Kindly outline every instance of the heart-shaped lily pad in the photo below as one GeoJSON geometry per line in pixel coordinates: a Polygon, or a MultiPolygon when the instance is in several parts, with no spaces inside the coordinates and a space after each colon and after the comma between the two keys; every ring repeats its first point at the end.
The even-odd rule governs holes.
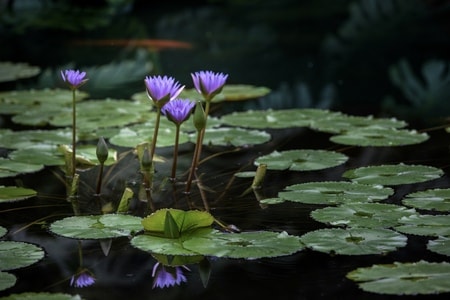
{"type": "Polygon", "coordinates": [[[400,225],[395,227],[395,230],[399,231],[406,234],[409,234],[425,236],[450,236],[450,215],[412,215],[408,217],[404,217],[399,220],[400,225]]]}
{"type": "Polygon", "coordinates": [[[403,204],[412,207],[419,209],[438,211],[445,212],[450,212],[450,189],[431,189],[423,191],[416,192],[408,194],[402,201],[403,204]]]}
{"type": "Polygon", "coordinates": [[[407,237],[394,231],[388,229],[352,228],[345,229],[335,228],[329,229],[321,229],[309,232],[300,237],[301,241],[309,248],[316,251],[332,254],[351,255],[384,254],[395,250],[406,245],[407,237]]]}
{"type": "Polygon", "coordinates": [[[383,165],[362,167],[346,171],[342,176],[345,178],[351,179],[353,182],[369,184],[393,185],[408,184],[423,182],[439,178],[445,173],[442,170],[434,167],[422,165],[408,165],[401,163],[400,164],[390,165],[383,165]]]}
{"type": "Polygon", "coordinates": [[[4,271],[7,270],[11,270],[26,267],[31,265],[37,262],[43,258],[45,254],[44,250],[40,247],[33,244],[23,242],[11,241],[0,241],[0,270],[4,271]]]}
{"type": "Polygon", "coordinates": [[[374,265],[370,267],[359,268],[348,273],[347,278],[357,282],[360,288],[365,291],[381,294],[398,295],[424,295],[428,294],[433,295],[441,293],[446,293],[450,292],[450,263],[446,262],[436,263],[432,262],[420,261],[418,262],[408,263],[395,262],[391,264],[374,265]]]}
{"type": "Polygon", "coordinates": [[[258,157],[255,161],[255,165],[265,164],[269,170],[279,170],[302,171],[308,171],[325,169],[343,164],[348,160],[348,156],[337,152],[325,150],[303,149],[298,149],[300,150],[275,151],[267,155],[258,157]]]}
{"type": "Polygon", "coordinates": [[[50,230],[54,233],[68,238],[83,239],[102,239],[113,238],[132,235],[143,230],[142,224],[141,223],[142,219],[136,216],[117,214],[107,214],[103,215],[79,216],[68,217],[54,222],[50,226],[50,230]]]}

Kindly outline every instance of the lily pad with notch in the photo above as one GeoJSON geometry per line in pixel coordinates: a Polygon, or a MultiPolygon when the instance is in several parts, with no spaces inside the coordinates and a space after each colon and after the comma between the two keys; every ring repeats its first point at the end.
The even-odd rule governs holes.
{"type": "Polygon", "coordinates": [[[450,189],[446,188],[439,188],[437,189],[432,189],[421,191],[416,192],[406,195],[402,202],[404,205],[418,209],[429,210],[443,212],[450,212],[450,189]]]}
{"type": "Polygon", "coordinates": [[[332,205],[357,202],[357,203],[366,202],[372,202],[384,200],[393,194],[394,190],[388,187],[384,187],[380,185],[369,185],[343,181],[325,181],[323,182],[309,182],[287,186],[284,190],[278,193],[278,198],[288,201],[311,204],[332,205]]]}
{"type": "Polygon", "coordinates": [[[345,171],[342,176],[349,179],[354,182],[368,184],[395,185],[406,184],[410,184],[428,181],[439,178],[445,173],[441,169],[430,166],[420,165],[408,165],[401,163],[397,164],[389,165],[382,165],[362,167],[345,171]]]}
{"type": "Polygon", "coordinates": [[[335,228],[329,229],[321,229],[308,232],[300,237],[301,241],[309,248],[316,251],[332,254],[345,255],[355,255],[384,254],[405,246],[407,242],[407,237],[399,233],[392,230],[381,228],[371,229],[373,228],[349,228],[347,229],[335,228]]]}
{"type": "Polygon", "coordinates": [[[391,264],[380,264],[359,268],[347,273],[346,277],[358,283],[358,286],[364,291],[381,294],[396,295],[433,295],[450,292],[450,282],[448,279],[450,276],[450,263],[446,262],[429,262],[421,260],[417,262],[395,262],[391,264]]]}
{"type": "Polygon", "coordinates": [[[261,156],[255,159],[255,165],[266,164],[268,170],[279,170],[302,171],[308,171],[319,170],[338,166],[344,163],[348,160],[348,156],[338,152],[325,150],[305,149],[295,150],[275,151],[267,155],[261,156]]]}
{"type": "Polygon", "coordinates": [[[358,227],[371,228],[388,228],[399,224],[397,219],[417,214],[417,212],[413,209],[408,209],[402,206],[392,204],[378,203],[347,203],[336,207],[328,207],[315,210],[311,212],[311,216],[314,220],[334,226],[358,227]]]}

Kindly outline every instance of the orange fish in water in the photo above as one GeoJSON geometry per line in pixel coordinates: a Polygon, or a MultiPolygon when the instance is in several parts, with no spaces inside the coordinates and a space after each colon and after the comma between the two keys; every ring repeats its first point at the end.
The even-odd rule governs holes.
{"type": "Polygon", "coordinates": [[[174,40],[150,39],[103,39],[101,40],[77,40],[73,41],[73,45],[90,46],[108,46],[131,47],[144,47],[150,50],[157,51],[167,49],[190,49],[194,46],[190,43],[174,40]]]}

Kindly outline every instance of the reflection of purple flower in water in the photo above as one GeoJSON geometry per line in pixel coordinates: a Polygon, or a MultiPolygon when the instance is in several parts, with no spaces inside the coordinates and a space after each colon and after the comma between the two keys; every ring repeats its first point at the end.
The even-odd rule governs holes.
{"type": "Polygon", "coordinates": [[[186,266],[179,267],[165,266],[158,262],[153,266],[152,276],[154,279],[153,284],[153,288],[157,287],[162,288],[168,287],[176,285],[180,285],[183,282],[187,282],[187,278],[183,275],[182,267],[189,270],[186,266]]]}
{"type": "Polygon", "coordinates": [[[70,281],[70,285],[77,288],[82,288],[90,286],[94,284],[96,279],[95,278],[91,272],[86,269],[81,269],[81,270],[72,276],[70,281]]]}

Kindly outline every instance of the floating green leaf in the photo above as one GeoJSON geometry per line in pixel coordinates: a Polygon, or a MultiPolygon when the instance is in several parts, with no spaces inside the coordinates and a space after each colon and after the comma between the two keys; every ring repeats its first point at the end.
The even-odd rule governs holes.
{"type": "MultiPolygon", "coordinates": [[[[271,90],[268,88],[263,86],[259,86],[240,84],[226,84],[223,88],[220,94],[216,95],[211,102],[234,101],[242,101],[260,98],[268,94],[271,90]]],[[[204,101],[203,97],[199,94],[197,90],[193,88],[194,89],[184,89],[180,96],[180,97],[189,99],[197,101],[204,101]]]]}
{"type": "Polygon", "coordinates": [[[366,127],[368,128],[348,131],[342,134],[330,137],[330,141],[340,144],[356,146],[372,146],[376,147],[383,146],[401,146],[405,145],[418,144],[429,139],[429,135],[425,133],[419,133],[414,130],[409,130],[403,129],[372,127],[366,127]]]}
{"type": "Polygon", "coordinates": [[[37,144],[25,148],[21,148],[13,151],[7,156],[11,159],[15,161],[20,162],[31,164],[42,164],[46,166],[60,166],[65,164],[64,157],[62,153],[58,150],[58,146],[53,144],[37,144]]]}
{"type": "Polygon", "coordinates": [[[221,257],[255,259],[266,257],[273,257],[289,255],[301,250],[303,246],[300,242],[298,237],[290,235],[285,232],[277,232],[263,231],[235,233],[225,233],[217,231],[213,231],[208,234],[203,235],[199,237],[193,237],[183,242],[184,247],[203,255],[221,257]]]}
{"type": "Polygon", "coordinates": [[[302,171],[308,171],[325,169],[343,164],[348,160],[348,156],[337,152],[325,150],[303,149],[298,149],[300,150],[275,151],[267,155],[261,156],[255,160],[255,165],[266,164],[268,170],[279,170],[302,171]]]}
{"type": "Polygon", "coordinates": [[[284,200],[303,203],[314,204],[325,204],[330,205],[341,204],[351,202],[370,202],[383,200],[393,194],[393,189],[377,185],[370,185],[341,181],[327,181],[323,182],[309,182],[287,186],[284,190],[278,193],[278,197],[284,200]]]}
{"type": "Polygon", "coordinates": [[[15,285],[17,280],[16,276],[10,273],[0,271],[0,291],[7,289],[15,285]]]}
{"type": "Polygon", "coordinates": [[[446,236],[439,236],[437,239],[428,241],[427,248],[429,250],[436,253],[448,256],[450,256],[450,236],[444,237],[446,236]]]}
{"type": "Polygon", "coordinates": [[[167,213],[169,212],[177,226],[180,234],[200,228],[206,227],[210,227],[214,221],[214,217],[210,214],[208,212],[195,210],[190,210],[186,211],[182,210],[169,208],[170,209],[162,209],[158,210],[150,215],[146,217],[142,220],[142,224],[146,233],[159,236],[163,236],[166,231],[166,221],[167,213]]]}
{"type": "Polygon", "coordinates": [[[9,149],[18,149],[32,147],[38,144],[56,145],[63,144],[71,144],[71,130],[61,129],[56,130],[28,130],[18,131],[4,130],[0,130],[0,146],[9,149]]]}
{"type": "Polygon", "coordinates": [[[13,294],[0,298],[2,300],[82,300],[82,298],[78,295],[71,295],[63,293],[52,293],[42,292],[38,293],[30,292],[24,292],[26,293],[13,294]]]}
{"type": "Polygon", "coordinates": [[[317,209],[311,212],[311,217],[317,221],[329,224],[335,226],[357,227],[376,228],[388,228],[399,224],[398,219],[403,217],[407,217],[416,214],[415,209],[408,209],[402,206],[392,204],[376,203],[348,203],[335,207],[328,207],[320,209],[317,209]]]}
{"type": "Polygon", "coordinates": [[[416,192],[408,194],[402,201],[403,204],[412,207],[419,209],[438,211],[445,212],[450,212],[450,189],[431,189],[423,191],[416,192]]]}
{"type": "Polygon", "coordinates": [[[0,238],[4,236],[7,232],[7,229],[1,226],[0,227],[0,238]]]}
{"type": "Polygon", "coordinates": [[[17,269],[29,266],[35,263],[43,258],[45,254],[44,250],[40,247],[33,244],[23,242],[11,241],[0,241],[0,270],[4,271],[17,269]]]}
{"type": "Polygon", "coordinates": [[[386,264],[374,265],[370,267],[359,268],[348,273],[347,278],[357,282],[360,288],[365,291],[381,294],[400,295],[415,295],[436,294],[450,292],[450,282],[448,279],[450,276],[450,263],[446,262],[436,263],[432,262],[420,261],[419,262],[407,263],[394,262],[393,264],[386,264]]]}
{"type": "Polygon", "coordinates": [[[0,186],[0,203],[7,202],[17,201],[33,197],[37,195],[37,193],[35,190],[27,188],[12,186],[0,186]]]}
{"type": "Polygon", "coordinates": [[[4,82],[13,81],[20,79],[33,77],[40,73],[40,68],[37,66],[32,66],[26,63],[1,62],[0,63],[0,82],[4,82]]]}
{"type": "Polygon", "coordinates": [[[263,129],[268,128],[277,129],[297,127],[308,127],[315,119],[323,119],[333,115],[339,115],[340,113],[319,109],[308,109],[292,109],[274,110],[270,109],[266,110],[252,110],[236,112],[224,115],[220,119],[223,123],[234,126],[249,128],[258,128],[263,129]]]}
{"type": "Polygon", "coordinates": [[[390,165],[383,165],[363,167],[358,168],[346,171],[343,175],[344,178],[351,179],[353,182],[369,184],[394,185],[417,183],[432,180],[441,177],[444,173],[442,170],[434,167],[421,165],[408,165],[401,163],[400,164],[390,165]]]}
{"type": "Polygon", "coordinates": [[[400,247],[404,247],[407,241],[407,237],[392,230],[379,228],[375,229],[367,228],[350,228],[346,229],[334,228],[329,229],[321,229],[309,232],[300,237],[301,241],[310,249],[331,254],[350,255],[384,254],[395,250],[400,247]]]}
{"type": "Polygon", "coordinates": [[[24,163],[22,162],[17,162],[10,159],[0,157],[0,178],[8,177],[12,177],[16,176],[20,174],[29,173],[33,173],[42,170],[44,167],[44,165],[24,163]]]}
{"type": "Polygon", "coordinates": [[[103,215],[79,216],[68,217],[54,222],[50,225],[50,230],[54,233],[68,238],[85,239],[100,239],[113,238],[132,235],[144,229],[143,228],[141,223],[142,219],[135,216],[119,214],[107,214],[103,215]]]}
{"type": "Polygon", "coordinates": [[[314,119],[310,127],[316,130],[329,133],[340,134],[350,133],[356,130],[365,129],[372,129],[370,128],[379,129],[390,129],[406,127],[407,123],[403,121],[400,121],[394,118],[375,118],[372,116],[354,116],[343,114],[331,114],[325,118],[320,118],[314,119]]]}
{"type": "MultiPolygon", "coordinates": [[[[271,139],[271,135],[264,131],[254,130],[250,130],[242,128],[212,128],[206,130],[203,142],[203,144],[207,145],[222,146],[233,146],[237,147],[244,146],[251,146],[257,144],[261,144],[267,142],[271,139]]],[[[192,141],[196,141],[196,134],[191,134],[190,136],[192,141]]]]}
{"type": "Polygon", "coordinates": [[[423,236],[450,236],[450,215],[412,215],[408,217],[404,217],[399,220],[400,225],[393,228],[396,230],[406,234],[420,235],[423,236]]]}

